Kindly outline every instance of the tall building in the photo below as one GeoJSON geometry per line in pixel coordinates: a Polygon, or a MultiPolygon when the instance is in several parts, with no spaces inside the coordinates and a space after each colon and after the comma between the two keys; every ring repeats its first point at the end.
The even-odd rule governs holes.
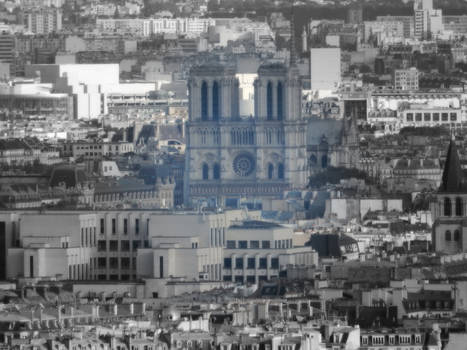
{"type": "Polygon", "coordinates": [[[394,71],[394,86],[396,90],[407,90],[414,91],[419,89],[419,71],[414,67],[408,69],[400,69],[394,71]]]}
{"type": "Polygon", "coordinates": [[[361,6],[357,5],[358,6],[352,6],[348,8],[347,13],[346,22],[349,24],[361,24],[363,21],[363,9],[361,6]]]}
{"type": "Polygon", "coordinates": [[[433,235],[432,240],[435,251],[450,254],[467,251],[467,226],[465,218],[466,217],[467,185],[461,166],[456,144],[453,139],[449,146],[443,173],[441,185],[436,196],[436,201],[431,203],[431,209],[433,220],[433,235]]]}
{"type": "Polygon", "coordinates": [[[301,83],[297,69],[294,65],[288,69],[284,64],[273,63],[260,65],[254,86],[255,116],[241,116],[239,112],[238,81],[235,77],[235,71],[232,67],[220,64],[199,66],[192,70],[189,82],[189,121],[187,125],[187,144],[185,194],[185,204],[193,204],[201,200],[205,200],[212,205],[237,207],[241,198],[246,198],[260,203],[268,199],[280,198],[285,190],[303,187],[306,183],[305,124],[301,114],[301,83]]]}
{"type": "Polygon", "coordinates": [[[62,28],[62,13],[60,9],[52,7],[41,7],[39,8],[33,8],[25,9],[22,13],[23,22],[27,31],[29,31],[35,34],[43,34],[54,33],[59,32],[62,28]]]}
{"type": "Polygon", "coordinates": [[[422,40],[430,39],[432,35],[441,32],[443,29],[442,10],[433,8],[433,0],[415,0],[414,5],[414,34],[417,39],[422,40]]]}
{"type": "Polygon", "coordinates": [[[339,85],[341,81],[341,52],[340,48],[310,48],[311,82],[311,90],[335,90],[339,85]]]}

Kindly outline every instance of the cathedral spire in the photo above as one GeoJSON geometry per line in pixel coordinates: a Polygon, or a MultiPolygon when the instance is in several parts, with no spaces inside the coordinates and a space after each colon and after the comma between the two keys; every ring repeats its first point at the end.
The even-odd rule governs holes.
{"type": "Polygon", "coordinates": [[[296,52],[295,31],[295,23],[294,4],[294,0],[291,0],[291,9],[290,30],[291,35],[290,40],[290,66],[296,66],[296,52]]]}
{"type": "Polygon", "coordinates": [[[449,146],[443,173],[442,180],[440,188],[440,192],[450,192],[454,193],[459,192],[465,192],[466,189],[464,185],[463,173],[460,162],[458,154],[457,147],[455,140],[451,139],[449,146]]]}

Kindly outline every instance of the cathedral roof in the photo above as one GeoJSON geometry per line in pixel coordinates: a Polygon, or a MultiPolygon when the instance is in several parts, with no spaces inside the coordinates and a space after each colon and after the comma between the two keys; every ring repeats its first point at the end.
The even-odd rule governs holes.
{"type": "Polygon", "coordinates": [[[288,70],[286,66],[282,63],[276,62],[268,62],[270,63],[265,63],[260,66],[258,70],[258,74],[261,75],[278,75],[278,74],[282,75],[287,74],[288,70]]]}
{"type": "Polygon", "coordinates": [[[219,62],[213,63],[210,62],[192,67],[191,72],[192,75],[196,75],[207,76],[212,75],[216,76],[229,75],[235,75],[236,71],[234,66],[220,63],[219,62]]]}
{"type": "Polygon", "coordinates": [[[454,140],[451,140],[448,151],[444,168],[441,185],[438,192],[458,193],[463,192],[467,193],[467,186],[465,182],[463,172],[461,167],[456,144],[454,140]]]}
{"type": "Polygon", "coordinates": [[[332,119],[310,118],[307,127],[307,145],[320,145],[323,139],[324,134],[326,141],[329,145],[340,145],[344,127],[342,120],[332,119]]]}

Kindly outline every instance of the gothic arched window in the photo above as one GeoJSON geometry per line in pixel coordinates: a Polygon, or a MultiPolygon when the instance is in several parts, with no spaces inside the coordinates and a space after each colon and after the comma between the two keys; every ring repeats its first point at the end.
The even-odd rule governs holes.
{"type": "Polygon", "coordinates": [[[463,203],[461,198],[459,197],[457,197],[455,203],[456,216],[463,216],[463,203]]]}
{"type": "Polygon", "coordinates": [[[272,120],[273,118],[273,89],[272,82],[268,82],[267,87],[267,120],[272,120]]]}
{"type": "Polygon", "coordinates": [[[220,165],[217,163],[215,163],[213,167],[213,178],[216,180],[220,179],[220,165]]]}
{"type": "Polygon", "coordinates": [[[208,180],[209,178],[209,168],[208,164],[204,163],[203,162],[202,169],[202,176],[203,180],[208,180]]]}
{"type": "Polygon", "coordinates": [[[321,159],[321,167],[324,168],[322,169],[327,168],[328,164],[328,159],[327,155],[323,155],[321,159]]]}
{"type": "Polygon", "coordinates": [[[274,165],[270,163],[268,165],[268,179],[272,179],[273,178],[274,170],[274,165]]]}
{"type": "Polygon", "coordinates": [[[445,198],[444,201],[444,216],[451,216],[452,214],[452,208],[451,199],[449,198],[445,198]]]}
{"type": "Polygon", "coordinates": [[[284,166],[281,162],[278,166],[278,178],[280,179],[284,179],[284,166]]]}
{"type": "Polygon", "coordinates": [[[447,241],[451,241],[451,233],[448,229],[445,233],[445,240],[447,241]]]}
{"type": "Polygon", "coordinates": [[[282,82],[279,82],[277,86],[277,116],[278,120],[282,120],[283,118],[283,87],[282,82]]]}
{"type": "Polygon", "coordinates": [[[310,161],[311,166],[316,166],[317,164],[317,159],[316,155],[313,154],[312,156],[311,154],[310,161]]]}
{"type": "Polygon", "coordinates": [[[201,87],[201,119],[204,121],[208,120],[208,87],[207,82],[203,81],[201,87]]]}
{"type": "Polygon", "coordinates": [[[460,239],[460,232],[459,230],[455,230],[454,233],[454,241],[458,242],[460,239]]]}
{"type": "Polygon", "coordinates": [[[213,120],[217,120],[216,121],[220,119],[220,93],[220,89],[219,85],[217,81],[215,81],[212,88],[212,108],[213,120]]]}

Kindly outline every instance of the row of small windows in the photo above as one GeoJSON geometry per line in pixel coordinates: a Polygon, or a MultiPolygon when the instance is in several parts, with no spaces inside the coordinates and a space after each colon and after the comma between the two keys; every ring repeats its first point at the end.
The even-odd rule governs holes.
{"type": "MultiPolygon", "coordinates": [[[[130,240],[121,240],[119,249],[119,240],[109,240],[107,245],[107,240],[99,240],[97,243],[97,252],[107,252],[107,246],[110,253],[111,252],[119,252],[117,251],[126,252],[130,252],[130,240]]],[[[132,250],[136,252],[140,247],[149,248],[149,243],[148,239],[143,242],[135,240],[131,242],[132,250]]]]}
{"type": "Polygon", "coordinates": [[[210,168],[208,164],[207,163],[203,163],[202,168],[202,179],[205,180],[213,179],[218,180],[220,179],[220,165],[217,163],[215,163],[212,167],[212,176],[210,176],[210,168]]]}
{"type": "MultiPolygon", "coordinates": [[[[116,218],[112,218],[111,221],[111,233],[116,235],[117,231],[117,222],[116,218]]],[[[139,218],[135,218],[134,225],[134,232],[137,236],[140,232],[140,220],[139,218]]],[[[124,217],[123,222],[123,234],[128,234],[128,219],[124,217]]],[[[105,232],[105,219],[101,217],[100,222],[100,234],[104,234],[105,232]]],[[[149,232],[149,219],[147,219],[146,224],[147,228],[147,232],[149,232]]]]}
{"type": "Polygon", "coordinates": [[[432,121],[436,122],[440,121],[440,115],[441,117],[441,121],[457,121],[457,113],[453,112],[454,113],[407,113],[406,115],[406,119],[409,123],[410,122],[415,120],[417,122],[421,122],[422,120],[428,122],[432,121]]]}
{"type": "MultiPolygon", "coordinates": [[[[236,241],[234,240],[227,240],[227,249],[260,249],[260,245],[262,249],[271,249],[271,241],[267,240],[260,241],[258,240],[249,240],[251,241],[243,240],[236,241]]],[[[292,239],[287,239],[283,240],[274,240],[274,249],[283,249],[292,248],[293,242],[292,244],[292,239]]]]}
{"type": "Polygon", "coordinates": [[[230,131],[231,143],[233,145],[254,145],[255,143],[255,131],[248,128],[235,128],[230,131]]]}
{"type": "MultiPolygon", "coordinates": [[[[277,109],[276,114],[277,120],[282,120],[284,112],[283,109],[284,102],[283,85],[280,81],[276,86],[277,100],[276,107],[277,109]]],[[[274,120],[274,111],[273,84],[269,81],[267,85],[267,120],[274,120]]]]}
{"type": "MultiPolygon", "coordinates": [[[[455,215],[458,216],[463,216],[464,210],[463,206],[464,208],[463,202],[461,198],[457,197],[455,200],[455,215]]],[[[452,216],[452,202],[450,198],[445,198],[444,201],[444,216],[452,216]]]]}
{"type": "Polygon", "coordinates": [[[213,144],[217,145],[221,143],[221,138],[220,131],[217,129],[201,129],[200,128],[199,133],[201,140],[201,144],[205,145],[206,144],[213,144]]]}
{"type": "MultiPolygon", "coordinates": [[[[247,262],[246,267],[248,269],[268,269],[267,258],[259,258],[258,264],[256,264],[256,258],[252,257],[253,258],[247,258],[247,262]]],[[[241,256],[240,258],[234,258],[236,259],[228,258],[224,258],[224,269],[232,269],[233,265],[232,263],[235,263],[234,269],[244,269],[244,260],[241,256]]],[[[279,269],[279,258],[271,258],[271,263],[269,268],[274,269],[279,269]]]]}
{"type": "MultiPolygon", "coordinates": [[[[216,121],[220,119],[220,88],[219,84],[216,80],[213,84],[211,92],[212,94],[212,120],[216,121]]],[[[208,90],[209,90],[207,82],[203,80],[201,87],[201,119],[206,122],[208,119],[209,102],[208,101],[208,90]]]]}
{"type": "Polygon", "coordinates": [[[280,129],[276,129],[268,128],[265,132],[266,140],[266,144],[273,144],[275,143],[280,144],[284,144],[285,142],[284,132],[280,129]]]}
{"type": "Polygon", "coordinates": [[[453,240],[457,242],[460,241],[460,232],[459,230],[455,230],[453,236],[451,232],[452,231],[447,230],[445,233],[445,240],[447,241],[451,241],[453,240]]]}
{"type": "MultiPolygon", "coordinates": [[[[277,167],[277,179],[284,179],[284,165],[281,163],[279,163],[277,167]]],[[[273,164],[269,162],[268,167],[268,179],[270,179],[270,180],[275,178],[275,168],[273,164]]]]}

